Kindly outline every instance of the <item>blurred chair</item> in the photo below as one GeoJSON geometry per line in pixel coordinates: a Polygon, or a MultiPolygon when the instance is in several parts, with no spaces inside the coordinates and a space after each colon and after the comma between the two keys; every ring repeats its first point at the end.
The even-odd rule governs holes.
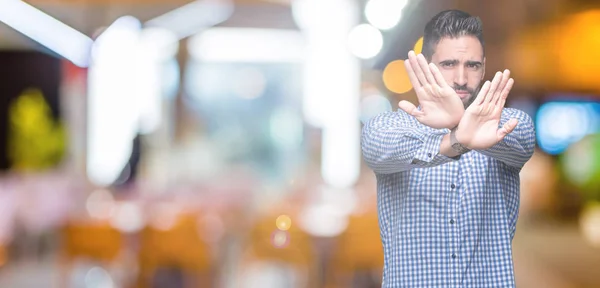
{"type": "Polygon", "coordinates": [[[339,235],[328,266],[328,287],[358,287],[362,288],[381,287],[381,275],[383,268],[384,258],[378,223],[378,219],[376,211],[371,210],[363,214],[355,215],[351,215],[347,229],[340,235],[339,235]]]}
{"type": "Polygon", "coordinates": [[[281,214],[271,213],[262,217],[251,226],[247,241],[243,258],[241,262],[241,287],[316,287],[317,277],[316,253],[310,236],[299,228],[298,225],[291,224],[286,230],[281,230],[277,227],[276,220],[281,214]]]}
{"type": "Polygon", "coordinates": [[[213,287],[213,275],[210,249],[199,235],[200,227],[195,214],[179,214],[172,226],[161,229],[148,225],[142,231],[140,236],[139,259],[139,269],[138,287],[179,287],[176,285],[184,285],[184,287],[213,287]],[[158,279],[164,276],[164,280],[158,279]]]}
{"type": "Polygon", "coordinates": [[[61,287],[68,287],[69,279],[73,266],[77,260],[90,260],[103,266],[108,267],[117,262],[124,247],[124,239],[121,233],[107,222],[70,222],[65,225],[61,232],[62,236],[61,263],[61,287]]]}

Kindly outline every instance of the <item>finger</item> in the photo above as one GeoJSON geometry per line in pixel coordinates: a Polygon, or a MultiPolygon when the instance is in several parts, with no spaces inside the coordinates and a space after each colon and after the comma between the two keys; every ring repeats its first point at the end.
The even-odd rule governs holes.
{"type": "Polygon", "coordinates": [[[498,88],[499,85],[502,78],[502,74],[501,72],[497,72],[492,80],[490,89],[486,96],[485,95],[484,103],[488,103],[492,101],[493,96],[498,88]]]}
{"type": "Polygon", "coordinates": [[[417,109],[417,107],[412,103],[408,101],[404,100],[401,100],[398,105],[400,109],[411,115],[415,117],[419,117],[425,114],[424,113],[424,112],[417,109]]]}
{"type": "Polygon", "coordinates": [[[432,73],[435,79],[437,84],[441,87],[444,87],[448,85],[448,84],[441,73],[438,68],[434,63],[430,63],[429,66],[432,73]]]}
{"type": "Polygon", "coordinates": [[[418,62],[417,57],[414,52],[414,51],[411,50],[408,55],[410,64],[421,86],[425,86],[428,82],[418,62]]]}
{"type": "Polygon", "coordinates": [[[418,56],[417,54],[417,60],[423,72],[425,77],[429,84],[434,85],[438,84],[437,83],[431,71],[427,61],[423,55],[419,54],[418,56]]]}
{"type": "Polygon", "coordinates": [[[493,96],[493,100],[492,98],[491,101],[493,103],[498,103],[498,102],[502,95],[502,93],[506,87],[507,84],[510,78],[510,71],[507,69],[506,68],[502,74],[502,78],[500,83],[493,96]]]}
{"type": "Polygon", "coordinates": [[[507,83],[503,90],[500,94],[502,96],[500,96],[498,101],[496,104],[496,113],[501,113],[502,109],[503,109],[508,95],[513,86],[514,82],[514,81],[511,77],[507,82],[507,83]]]}
{"type": "Polygon", "coordinates": [[[485,97],[488,93],[490,88],[491,83],[488,79],[482,86],[474,102],[472,103],[477,104],[481,104],[485,98],[485,97]]]}
{"type": "Polygon", "coordinates": [[[511,73],[509,69],[505,69],[502,74],[502,79],[500,84],[498,88],[501,92],[504,89],[507,84],[509,79],[510,79],[510,75],[511,73]]]}
{"type": "Polygon", "coordinates": [[[415,90],[418,88],[422,87],[411,65],[409,60],[408,59],[404,61],[405,67],[406,70],[409,77],[409,79],[412,85],[415,90]]]}
{"type": "Polygon", "coordinates": [[[506,86],[504,88],[501,93],[501,97],[499,97],[503,100],[507,100],[506,99],[512,88],[514,84],[514,79],[512,78],[510,78],[507,82],[506,86]]]}
{"type": "Polygon", "coordinates": [[[516,127],[518,123],[518,120],[513,118],[506,122],[497,132],[498,141],[500,141],[504,139],[506,135],[507,135],[513,131],[516,127]]]}

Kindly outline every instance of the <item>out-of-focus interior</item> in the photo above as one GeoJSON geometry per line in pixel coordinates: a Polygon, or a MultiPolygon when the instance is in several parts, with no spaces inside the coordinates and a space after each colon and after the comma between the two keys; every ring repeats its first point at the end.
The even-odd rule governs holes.
{"type": "Polygon", "coordinates": [[[421,51],[424,24],[441,10],[455,8],[480,16],[484,24],[487,80],[498,70],[511,69],[515,84],[506,106],[525,110],[534,119],[538,145],[534,155],[521,172],[520,219],[512,246],[517,286],[555,288],[600,287],[600,25],[600,2],[589,0],[515,0],[493,1],[459,0],[59,0],[0,0],[0,219],[0,287],[380,287],[383,258],[377,216],[375,176],[362,161],[360,147],[361,125],[380,112],[396,110],[399,100],[417,101],[402,64],[409,50],[421,51]]]}

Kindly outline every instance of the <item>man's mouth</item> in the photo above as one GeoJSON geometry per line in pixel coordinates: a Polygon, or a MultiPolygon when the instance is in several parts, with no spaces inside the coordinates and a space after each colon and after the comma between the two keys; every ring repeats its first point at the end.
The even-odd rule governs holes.
{"type": "Polygon", "coordinates": [[[457,95],[462,99],[469,96],[471,94],[467,91],[461,90],[457,91],[456,90],[457,95]]]}

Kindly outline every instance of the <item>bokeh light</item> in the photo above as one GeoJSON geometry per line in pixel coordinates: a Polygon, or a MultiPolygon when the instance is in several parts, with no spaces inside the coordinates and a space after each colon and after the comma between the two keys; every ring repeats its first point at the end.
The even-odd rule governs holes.
{"type": "Polygon", "coordinates": [[[165,231],[172,229],[175,225],[178,219],[180,213],[180,209],[177,205],[173,203],[165,202],[161,203],[154,204],[153,211],[150,215],[150,225],[154,228],[158,230],[165,231]]]}
{"type": "Polygon", "coordinates": [[[587,135],[599,132],[599,128],[596,124],[600,118],[600,104],[592,102],[568,101],[555,101],[545,103],[539,107],[536,119],[538,141],[539,147],[547,153],[554,155],[562,153],[570,145],[578,141],[587,135]]]}
{"type": "Polygon", "coordinates": [[[142,229],[145,224],[144,218],[142,214],[141,208],[138,204],[131,202],[123,202],[118,205],[116,211],[111,219],[111,225],[117,229],[123,232],[128,233],[132,233],[137,232],[142,229]]]}
{"type": "Polygon", "coordinates": [[[100,267],[94,267],[87,272],[85,276],[85,288],[111,288],[115,287],[115,284],[109,273],[104,269],[100,267]]]}
{"type": "Polygon", "coordinates": [[[280,215],[276,220],[276,225],[279,230],[283,231],[287,231],[291,226],[291,222],[292,224],[291,218],[287,215],[280,215]]]}
{"type": "Polygon", "coordinates": [[[595,166],[593,154],[594,146],[593,148],[593,143],[589,137],[586,137],[570,146],[563,155],[565,173],[568,179],[578,186],[583,186],[589,182],[592,179],[595,166]]]}
{"type": "Polygon", "coordinates": [[[600,202],[591,202],[584,207],[580,216],[580,228],[584,238],[589,244],[595,247],[600,248],[600,202]]]}
{"type": "Polygon", "coordinates": [[[299,217],[299,225],[302,230],[311,235],[317,237],[334,237],[340,235],[348,227],[348,215],[341,214],[339,207],[328,203],[315,203],[304,208],[299,217]]]}
{"type": "Polygon", "coordinates": [[[404,65],[404,60],[396,60],[389,63],[385,68],[383,72],[383,81],[386,88],[392,92],[400,94],[408,92],[412,89],[412,85],[410,82],[406,69],[404,65]]]}
{"type": "Polygon", "coordinates": [[[413,48],[413,51],[417,54],[418,54],[422,53],[423,43],[423,37],[420,37],[416,42],[413,48]]]}
{"type": "Polygon", "coordinates": [[[101,219],[109,219],[112,215],[115,209],[115,205],[113,195],[107,190],[101,189],[93,192],[88,196],[86,203],[86,209],[88,213],[92,218],[101,219]]]}
{"type": "Polygon", "coordinates": [[[348,43],[349,49],[353,55],[359,58],[364,59],[369,59],[375,57],[381,50],[383,46],[383,37],[380,31],[374,27],[368,24],[361,24],[354,27],[350,32],[348,36],[348,43]]]}
{"type": "Polygon", "coordinates": [[[569,146],[569,147],[561,157],[563,170],[566,177],[570,182],[580,189],[583,194],[585,200],[600,200],[600,134],[592,134],[585,137],[579,141],[569,146]]]}
{"type": "Polygon", "coordinates": [[[554,61],[557,75],[556,79],[574,88],[585,90],[585,89],[598,88],[597,76],[600,71],[600,55],[596,52],[600,47],[600,43],[597,36],[600,32],[600,9],[593,9],[572,15],[557,25],[555,32],[558,40],[551,46],[555,49],[557,57],[554,61]],[[573,43],[579,43],[574,46],[573,43]]]}
{"type": "Polygon", "coordinates": [[[399,22],[401,18],[402,14],[402,10],[406,4],[408,0],[370,0],[365,7],[365,16],[369,23],[379,29],[384,30],[388,30],[395,27],[399,22]]]}
{"type": "Polygon", "coordinates": [[[286,248],[290,241],[289,233],[286,231],[277,230],[272,233],[271,240],[274,247],[279,248],[286,248]]]}

